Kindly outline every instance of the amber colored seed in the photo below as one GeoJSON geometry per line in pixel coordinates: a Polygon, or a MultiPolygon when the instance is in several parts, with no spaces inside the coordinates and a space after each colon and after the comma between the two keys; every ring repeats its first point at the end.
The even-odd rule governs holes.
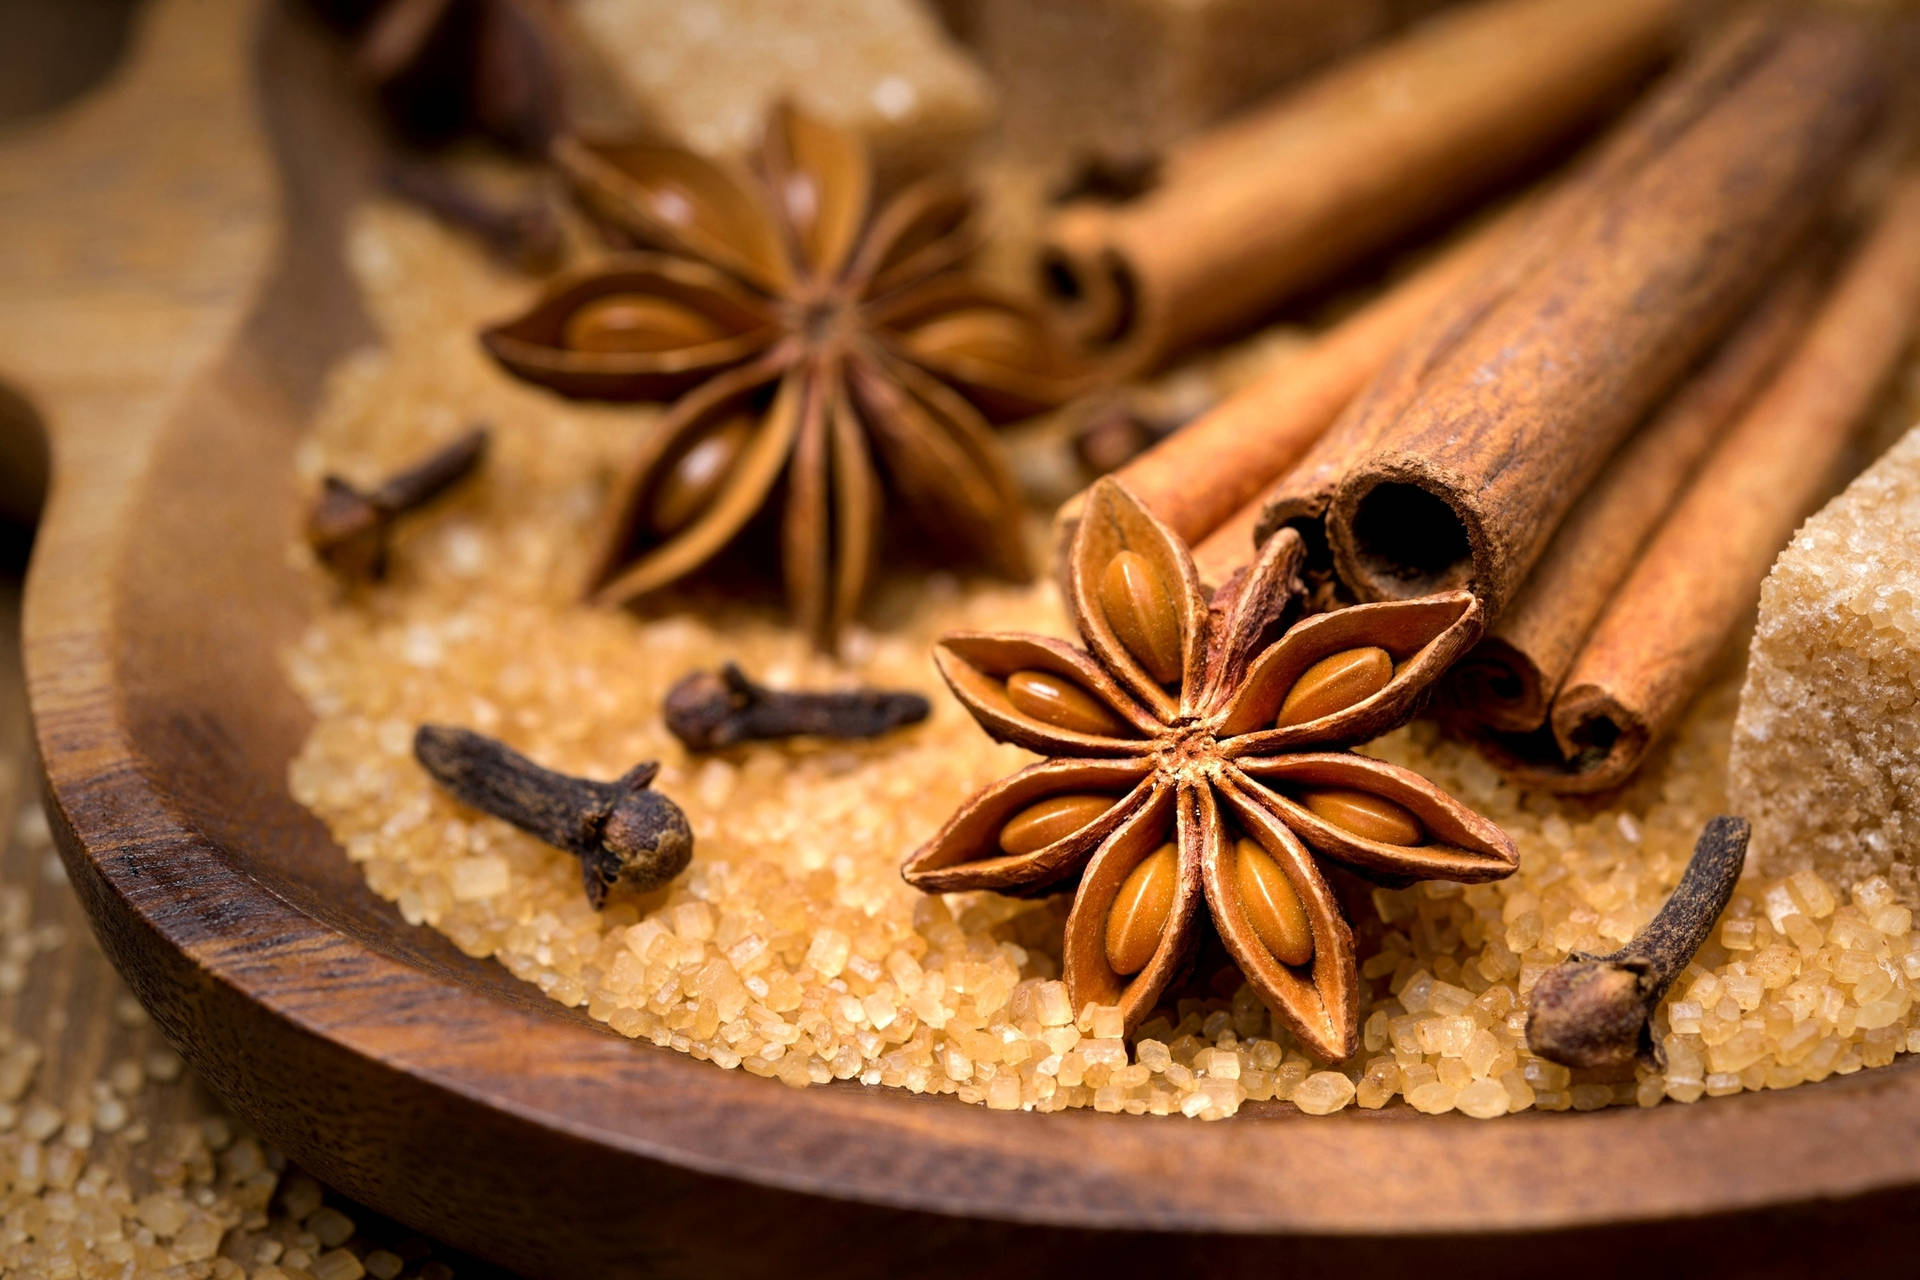
{"type": "Polygon", "coordinates": [[[1181,677],[1182,655],[1179,619],[1166,583],[1145,556],[1130,550],[1122,550],[1109,561],[1101,577],[1098,596],[1107,621],[1122,644],[1160,684],[1171,684],[1181,677]]]}
{"type": "Polygon", "coordinates": [[[1112,737],[1131,736],[1124,722],[1081,687],[1069,680],[1053,673],[1034,670],[1025,670],[1012,673],[1006,680],[1008,698],[1014,708],[1033,718],[1066,730],[1092,736],[1112,737]]]}
{"type": "Polygon", "coordinates": [[[1109,910],[1105,935],[1105,952],[1110,967],[1119,975],[1128,976],[1145,969],[1158,947],[1173,907],[1177,884],[1178,859],[1175,844],[1165,843],[1131,870],[1109,910]]]}
{"type": "Polygon", "coordinates": [[[609,294],[590,301],[571,314],[563,326],[562,343],[569,350],[597,353],[638,353],[664,351],[714,341],[724,334],[709,316],[670,300],[634,294],[609,294]]]}
{"type": "Polygon", "coordinates": [[[1314,949],[1312,932],[1303,904],[1276,860],[1258,843],[1244,837],[1236,842],[1235,880],[1243,914],[1268,951],[1282,963],[1291,966],[1305,965],[1312,957],[1314,949]]]}
{"type": "Polygon", "coordinates": [[[1008,855],[1024,855],[1052,844],[1082,829],[1106,812],[1114,802],[1114,796],[1088,793],[1069,793],[1049,797],[1027,807],[1005,823],[999,834],[999,847],[1008,855]]]}
{"type": "Polygon", "coordinates": [[[650,521],[655,534],[666,538],[686,527],[710,506],[748,441],[752,421],[737,416],[713,430],[681,454],[656,485],[650,504],[650,521]]]}
{"type": "Polygon", "coordinates": [[[1413,813],[1397,803],[1365,791],[1346,788],[1325,788],[1308,791],[1303,798],[1306,808],[1327,822],[1360,838],[1378,843],[1401,846],[1415,845],[1423,839],[1424,829],[1413,813]]]}
{"type": "Polygon", "coordinates": [[[1317,720],[1353,706],[1383,689],[1392,679],[1394,672],[1393,661],[1384,649],[1369,646],[1343,651],[1322,659],[1308,668],[1295,683],[1283,702],[1275,724],[1282,728],[1317,720]]]}

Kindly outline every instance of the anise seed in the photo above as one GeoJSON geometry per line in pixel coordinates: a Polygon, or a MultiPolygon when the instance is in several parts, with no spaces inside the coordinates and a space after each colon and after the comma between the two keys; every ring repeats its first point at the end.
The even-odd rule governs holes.
{"type": "Polygon", "coordinates": [[[1311,960],[1314,949],[1312,931],[1301,900],[1275,859],[1253,840],[1242,838],[1236,842],[1235,882],[1244,916],[1269,952],[1283,964],[1299,967],[1311,960]]]}
{"type": "Polygon", "coordinates": [[[638,294],[608,294],[586,303],[568,317],[562,330],[562,345],[569,350],[594,353],[631,353],[670,350],[716,340],[723,332],[708,316],[672,301],[638,294]]]}
{"type": "Polygon", "coordinates": [[[1175,844],[1165,843],[1131,870],[1109,910],[1105,934],[1105,953],[1109,965],[1117,975],[1130,976],[1145,968],[1158,948],[1172,910],[1177,886],[1178,859],[1175,844]]]}
{"type": "Polygon", "coordinates": [[[1424,829],[1414,814],[1399,804],[1368,792],[1346,788],[1325,788],[1308,791],[1303,798],[1306,808],[1327,822],[1359,838],[1389,845],[1410,846],[1420,843],[1424,836],[1424,829]]]}
{"type": "Polygon", "coordinates": [[[1083,828],[1106,812],[1114,802],[1114,796],[1088,793],[1068,793],[1049,797],[1025,808],[1004,824],[999,835],[999,847],[1008,855],[1024,855],[1050,845],[1083,828]]]}
{"type": "Polygon", "coordinates": [[[1310,666],[1295,683],[1283,701],[1275,726],[1283,728],[1320,719],[1355,705],[1386,687],[1393,677],[1394,665],[1385,649],[1369,646],[1344,651],[1328,656],[1310,666]]]}
{"type": "Polygon", "coordinates": [[[1099,737],[1133,737],[1126,724],[1084,689],[1070,680],[1050,672],[1024,670],[1015,672],[1006,679],[1007,696],[1014,708],[1033,718],[1072,732],[1099,737]]]}
{"type": "Polygon", "coordinates": [[[687,449],[656,483],[650,504],[650,523],[657,536],[664,538],[680,531],[700,515],[714,500],[746,445],[752,426],[750,419],[738,417],[723,423],[687,449]]]}
{"type": "Polygon", "coordinates": [[[1148,559],[1136,551],[1124,550],[1113,556],[1103,572],[1099,587],[1099,600],[1107,621],[1124,647],[1139,661],[1155,681],[1165,685],[1180,679],[1182,659],[1179,619],[1166,583],[1148,559]]]}

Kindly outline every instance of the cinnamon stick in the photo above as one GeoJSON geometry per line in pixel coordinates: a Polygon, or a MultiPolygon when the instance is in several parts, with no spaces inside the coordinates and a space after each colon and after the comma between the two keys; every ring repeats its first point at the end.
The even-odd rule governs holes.
{"type": "Polygon", "coordinates": [[[1702,117],[1777,46],[1785,25],[1776,11],[1753,11],[1732,23],[1676,69],[1555,186],[1495,259],[1437,306],[1411,339],[1383,363],[1378,374],[1304,456],[1275,482],[1261,500],[1263,511],[1254,525],[1255,542],[1262,542],[1283,525],[1297,529],[1308,547],[1310,576],[1323,582],[1333,571],[1324,520],[1339,482],[1377,450],[1446,359],[1533,274],[1552,266],[1601,200],[1702,117]]]}
{"type": "Polygon", "coordinates": [[[1327,531],[1335,572],[1359,599],[1403,598],[1467,585],[1497,614],[1509,602],[1556,526],[1623,437],[1727,326],[1773,264],[1814,219],[1869,122],[1882,88],[1877,50],[1867,25],[1832,14],[1810,13],[1794,19],[1776,42],[1705,111],[1605,192],[1553,259],[1534,271],[1456,343],[1376,449],[1342,477],[1327,512],[1327,531]]]}
{"type": "Polygon", "coordinates": [[[1554,702],[1550,726],[1561,760],[1528,758],[1521,743],[1505,763],[1521,782],[1564,791],[1600,791],[1626,780],[1648,750],[1676,721],[1742,617],[1751,609],[1764,575],[1803,517],[1830,488],[1850,437],[1872,407],[1920,323],[1920,169],[1902,178],[1853,253],[1794,353],[1708,459],[1604,613],[1554,702]]]}
{"type": "Polygon", "coordinates": [[[1811,256],[1771,288],[1766,298],[1658,413],[1627,442],[1561,525],[1522,589],[1479,645],[1452,674],[1453,701],[1476,721],[1500,732],[1528,732],[1545,724],[1552,702],[1594,624],[1633,565],[1634,559],[1722,433],[1758,392],[1803,331],[1817,301],[1822,273],[1811,256]]]}
{"type": "Polygon", "coordinates": [[[1042,277],[1074,331],[1127,367],[1143,368],[1200,339],[1228,331],[1420,224],[1452,210],[1573,133],[1661,60],[1676,44],[1682,0],[1488,0],[1441,16],[1374,52],[1359,56],[1285,97],[1170,151],[1149,191],[1128,202],[1077,201],[1060,209],[1048,229],[1042,277]]]}
{"type": "MultiPolygon", "coordinates": [[[[1112,473],[1151,511],[1188,544],[1196,544],[1254,499],[1318,437],[1391,353],[1399,347],[1442,299],[1486,264],[1520,219],[1517,206],[1467,235],[1318,338],[1308,347],[1112,473]]],[[[1077,495],[1060,512],[1060,546],[1070,543],[1080,504],[1077,495]]],[[[1239,548],[1239,562],[1252,558],[1251,540],[1239,548]]]]}

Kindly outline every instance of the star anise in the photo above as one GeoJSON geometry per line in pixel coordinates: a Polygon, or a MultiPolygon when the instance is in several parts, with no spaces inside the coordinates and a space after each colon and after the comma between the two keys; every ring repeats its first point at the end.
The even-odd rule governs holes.
{"type": "Polygon", "coordinates": [[[1188,961],[1204,927],[1201,902],[1226,948],[1263,1001],[1316,1053],[1330,1061],[1351,1055],[1358,1042],[1357,974],[1352,933],[1315,859],[1328,857],[1378,881],[1487,881],[1511,874],[1518,852],[1503,831],[1412,771],[1346,750],[1409,719],[1435,679],[1481,634],[1482,606],[1466,591],[1406,601],[1362,605],[1308,617],[1273,638],[1299,598],[1303,543],[1289,530],[1274,536],[1228,598],[1205,599],[1187,549],[1118,483],[1107,479],[1092,489],[1066,565],[1070,609],[1090,652],[1038,635],[952,634],[937,645],[936,662],[954,692],[991,736],[1049,756],[977,793],[903,868],[907,881],[926,891],[992,890],[1015,895],[1075,887],[1063,945],[1064,974],[1074,1005],[1119,1004],[1131,1030],[1188,961]]]}
{"type": "Polygon", "coordinates": [[[753,183],[685,150],[657,145],[598,146],[563,138],[552,153],[585,206],[616,237],[645,248],[557,278],[527,313],[484,334],[486,346],[513,373],[570,395],[627,398],[681,396],[618,484],[595,562],[592,590],[599,601],[622,602],[673,583],[712,558],[782,491],[782,563],[795,618],[827,648],[860,603],[876,557],[883,485],[895,490],[928,538],[975,553],[1009,577],[1029,573],[1020,495],[984,416],[1021,417],[1056,403],[1074,387],[1073,369],[1037,311],[974,280],[961,269],[974,246],[967,193],[944,178],[923,179],[871,213],[870,164],[858,137],[782,106],[771,114],[753,183]]]}

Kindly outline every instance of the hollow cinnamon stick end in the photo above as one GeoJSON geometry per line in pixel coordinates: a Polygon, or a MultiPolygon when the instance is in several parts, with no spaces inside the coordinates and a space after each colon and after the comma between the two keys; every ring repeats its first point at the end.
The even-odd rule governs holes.
{"type": "Polygon", "coordinates": [[[1636,1061],[1654,1062],[1659,1055],[1649,1027],[1652,968],[1644,960],[1575,958],[1544,973],[1532,990],[1527,1034],[1528,1046],[1538,1055],[1570,1068],[1622,1067],[1636,1061]]]}
{"type": "Polygon", "coordinates": [[[1116,374],[1127,375],[1146,370],[1167,345],[1143,316],[1139,286],[1133,266],[1110,236],[1106,208],[1095,202],[1081,202],[1064,207],[1054,215],[1036,260],[1040,294],[1064,331],[1087,351],[1099,354],[1116,374]]]}
{"type": "Polygon", "coordinates": [[[1528,733],[1541,728],[1547,718],[1551,693],[1546,676],[1528,653],[1498,636],[1490,636],[1481,642],[1449,676],[1448,704],[1461,708],[1471,720],[1490,729],[1508,733],[1528,733]]]}
{"type": "Polygon", "coordinates": [[[1553,702],[1551,729],[1567,767],[1547,785],[1558,792],[1589,794],[1609,790],[1626,782],[1639,768],[1651,743],[1668,729],[1684,707],[1688,690],[1674,685],[1659,672],[1649,676],[1623,664],[1619,671],[1592,672],[1597,678],[1568,685],[1553,702]]]}
{"type": "Polygon", "coordinates": [[[1497,543],[1494,533],[1500,513],[1480,509],[1480,485],[1417,455],[1382,454],[1349,473],[1335,489],[1325,517],[1328,544],[1337,576],[1362,601],[1408,599],[1466,588],[1480,596],[1493,616],[1511,599],[1530,564],[1497,543]]]}

